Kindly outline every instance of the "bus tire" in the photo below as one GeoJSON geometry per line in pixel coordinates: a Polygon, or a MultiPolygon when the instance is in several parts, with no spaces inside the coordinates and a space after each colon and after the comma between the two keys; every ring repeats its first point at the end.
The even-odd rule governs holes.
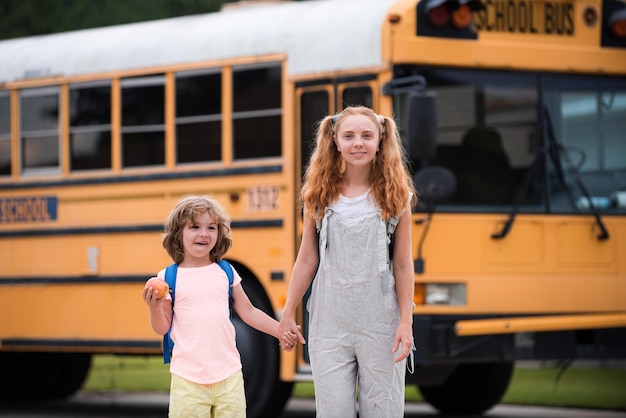
{"type": "Polygon", "coordinates": [[[91,363],[91,354],[85,353],[37,353],[8,352],[0,354],[1,373],[3,377],[0,381],[0,397],[5,401],[35,400],[50,399],[61,399],[69,397],[81,388],[87,376],[91,363]]]}
{"type": "Polygon", "coordinates": [[[426,401],[443,414],[481,414],[499,403],[506,391],[510,382],[514,367],[514,362],[493,363],[460,364],[442,386],[419,386],[420,391],[426,401]]]}
{"type": "MultiPolygon", "coordinates": [[[[293,383],[280,381],[280,348],[275,338],[250,327],[241,320],[233,310],[233,321],[236,331],[237,346],[240,353],[243,368],[247,405],[247,418],[262,418],[280,415],[292,393],[293,383]]],[[[270,316],[274,317],[270,303],[261,285],[253,278],[249,276],[242,281],[245,291],[253,305],[266,313],[270,316]]],[[[243,271],[238,270],[243,276],[243,271]]]]}

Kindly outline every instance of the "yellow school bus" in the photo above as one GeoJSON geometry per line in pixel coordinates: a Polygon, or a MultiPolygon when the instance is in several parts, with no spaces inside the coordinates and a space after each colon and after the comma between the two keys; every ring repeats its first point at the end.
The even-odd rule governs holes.
{"type": "MultiPolygon", "coordinates": [[[[226,256],[244,278],[243,284],[255,305],[278,318],[283,307],[302,226],[298,195],[318,119],[347,105],[362,104],[396,118],[402,129],[421,203],[414,212],[415,302],[414,316],[415,372],[407,375],[407,384],[418,385],[426,401],[442,412],[481,413],[498,403],[506,390],[516,360],[625,359],[626,350],[626,3],[616,0],[315,0],[295,2],[231,4],[221,12],[11,40],[0,43],[0,398],[69,396],[81,387],[95,353],[161,355],[161,338],[152,332],[141,293],[145,280],[171,262],[160,243],[164,219],[179,197],[192,193],[212,194],[232,216],[234,246],[226,256]]],[[[295,352],[281,352],[274,339],[248,328],[235,316],[238,346],[242,354],[250,417],[277,416],[290,396],[294,381],[311,380],[306,346],[295,352]]],[[[302,308],[298,322],[306,326],[307,312],[302,308]]]]}

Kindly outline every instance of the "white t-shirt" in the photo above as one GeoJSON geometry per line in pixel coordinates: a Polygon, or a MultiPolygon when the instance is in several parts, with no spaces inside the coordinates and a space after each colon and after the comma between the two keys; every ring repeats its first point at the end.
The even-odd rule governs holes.
{"type": "Polygon", "coordinates": [[[379,212],[379,208],[376,204],[373,196],[368,188],[368,191],[359,196],[352,198],[350,198],[340,194],[339,198],[329,207],[334,211],[348,218],[352,218],[367,214],[379,212]]]}

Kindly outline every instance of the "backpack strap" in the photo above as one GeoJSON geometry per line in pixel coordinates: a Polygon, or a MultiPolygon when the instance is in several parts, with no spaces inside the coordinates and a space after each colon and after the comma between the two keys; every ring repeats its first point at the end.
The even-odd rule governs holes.
{"type": "MultiPolygon", "coordinates": [[[[178,264],[174,263],[166,268],[165,275],[165,280],[169,286],[172,302],[172,318],[168,332],[163,337],[163,348],[164,364],[170,363],[174,344],[171,338],[171,332],[173,323],[176,279],[178,264]]],[[[226,274],[228,278],[229,286],[228,284],[229,306],[230,316],[232,321],[232,287],[234,279],[233,269],[229,262],[225,260],[221,260],[217,263],[226,274]]]]}
{"type": "Polygon", "coordinates": [[[388,249],[389,261],[393,260],[393,235],[398,224],[401,216],[392,216],[386,223],[386,229],[388,240],[388,249]]]}
{"type": "Polygon", "coordinates": [[[172,352],[174,343],[171,339],[171,333],[174,315],[175,290],[178,265],[179,264],[175,263],[166,268],[165,275],[165,280],[169,287],[169,290],[171,294],[172,314],[172,317],[169,330],[167,332],[163,337],[163,348],[164,364],[170,363],[171,357],[172,352]]]}
{"type": "Polygon", "coordinates": [[[228,290],[229,308],[231,321],[232,319],[232,288],[234,277],[233,269],[230,263],[223,259],[218,262],[218,264],[226,274],[228,278],[229,283],[228,290]]]}

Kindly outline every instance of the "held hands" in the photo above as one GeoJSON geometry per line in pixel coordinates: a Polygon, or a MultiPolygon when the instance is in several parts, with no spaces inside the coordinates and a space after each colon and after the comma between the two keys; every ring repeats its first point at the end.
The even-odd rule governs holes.
{"type": "MultiPolygon", "coordinates": [[[[279,342],[280,347],[287,351],[293,351],[295,348],[298,341],[298,334],[291,331],[286,331],[280,335],[279,342]]],[[[298,324],[298,332],[300,331],[300,327],[298,324]]]]}
{"type": "Polygon", "coordinates": [[[290,351],[294,350],[298,342],[305,343],[306,342],[301,332],[301,326],[296,324],[294,319],[287,318],[283,317],[279,325],[279,343],[282,348],[286,351],[290,351]]]}

